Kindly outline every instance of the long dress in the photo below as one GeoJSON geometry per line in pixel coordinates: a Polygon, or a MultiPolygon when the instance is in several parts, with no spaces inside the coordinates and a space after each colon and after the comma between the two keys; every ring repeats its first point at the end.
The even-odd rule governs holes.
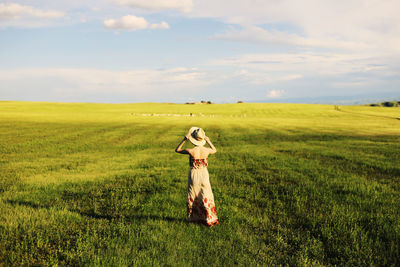
{"type": "Polygon", "coordinates": [[[190,168],[188,176],[187,199],[187,217],[189,221],[203,223],[209,226],[219,224],[218,218],[211,186],[209,179],[209,175],[207,167],[208,163],[207,159],[193,159],[190,155],[190,168]]]}

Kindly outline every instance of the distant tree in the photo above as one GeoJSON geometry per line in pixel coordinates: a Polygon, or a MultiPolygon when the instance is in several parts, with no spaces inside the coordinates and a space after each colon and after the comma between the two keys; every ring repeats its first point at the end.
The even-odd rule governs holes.
{"type": "Polygon", "coordinates": [[[387,102],[389,101],[381,103],[384,105],[382,106],[389,107],[393,107],[394,105],[394,103],[392,102],[387,102]]]}
{"type": "Polygon", "coordinates": [[[212,104],[212,102],[211,101],[207,101],[207,104],[212,104]]]}
{"type": "Polygon", "coordinates": [[[243,101],[239,101],[241,100],[237,101],[237,103],[243,103],[243,101]]]}

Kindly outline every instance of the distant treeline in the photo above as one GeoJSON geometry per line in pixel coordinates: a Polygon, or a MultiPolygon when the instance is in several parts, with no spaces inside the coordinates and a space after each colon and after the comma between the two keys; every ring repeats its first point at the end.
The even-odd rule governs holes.
{"type": "Polygon", "coordinates": [[[184,104],[212,104],[212,102],[210,101],[206,101],[202,100],[201,102],[187,102],[184,104]]]}
{"type": "Polygon", "coordinates": [[[400,107],[400,101],[385,101],[387,102],[382,102],[378,103],[368,104],[368,106],[372,106],[389,107],[400,107]]]}

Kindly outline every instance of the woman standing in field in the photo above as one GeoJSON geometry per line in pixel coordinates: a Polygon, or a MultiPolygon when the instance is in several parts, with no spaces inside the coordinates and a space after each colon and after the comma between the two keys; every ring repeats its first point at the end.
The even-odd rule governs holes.
{"type": "Polygon", "coordinates": [[[208,163],[208,156],[217,152],[217,150],[206,135],[203,129],[196,127],[192,127],[181,142],[179,144],[175,150],[175,152],[189,155],[189,159],[190,169],[188,177],[187,200],[187,217],[190,222],[199,222],[204,223],[210,227],[219,223],[213,195],[209,178],[209,174],[207,169],[208,163]],[[196,147],[189,149],[182,149],[183,145],[188,140],[196,147]],[[205,143],[209,144],[210,148],[204,147],[205,143]]]}

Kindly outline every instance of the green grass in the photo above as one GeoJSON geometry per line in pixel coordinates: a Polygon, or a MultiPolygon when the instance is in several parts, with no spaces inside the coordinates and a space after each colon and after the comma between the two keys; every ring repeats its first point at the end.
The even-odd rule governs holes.
{"type": "Polygon", "coordinates": [[[359,265],[400,266],[400,111],[396,108],[357,106],[341,106],[339,110],[329,105],[261,104],[190,105],[166,104],[74,104],[2,101],[0,107],[0,265],[102,265],[106,266],[179,265],[359,265]],[[209,172],[221,225],[210,228],[185,222],[188,161],[185,156],[174,153],[174,149],[191,126],[202,126],[219,151],[210,157],[209,172]]]}

